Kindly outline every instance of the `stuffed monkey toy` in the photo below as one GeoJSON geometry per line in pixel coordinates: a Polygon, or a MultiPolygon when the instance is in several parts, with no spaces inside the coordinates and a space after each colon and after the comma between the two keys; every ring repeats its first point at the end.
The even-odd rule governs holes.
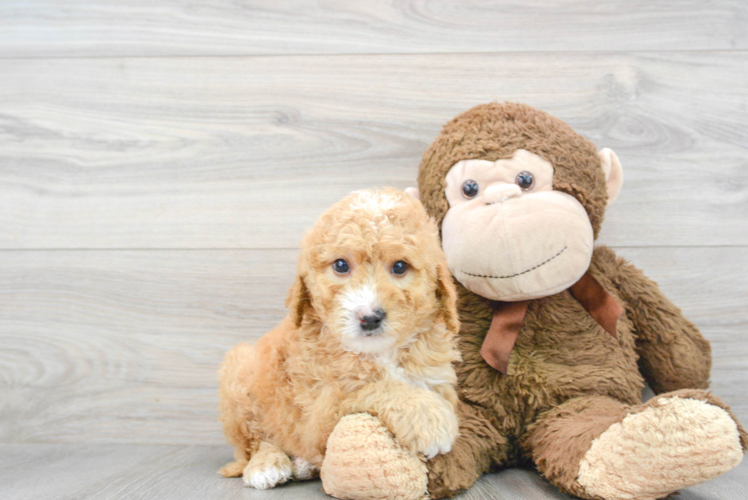
{"type": "MultiPolygon", "coordinates": [[[[427,478],[409,475],[410,484],[425,484],[431,498],[443,498],[471,486],[484,472],[530,462],[560,491],[590,500],[657,499],[725,473],[740,462],[748,444],[748,436],[728,407],[707,391],[711,360],[709,343],[647,277],[604,245],[594,247],[606,206],[615,200],[623,183],[619,158],[608,148],[601,151],[559,119],[523,104],[494,103],[475,107],[450,121],[425,153],[419,169],[417,196],[441,228],[442,245],[458,289],[461,363],[457,365],[460,433],[450,452],[427,461],[427,478]],[[642,405],[641,394],[646,380],[657,396],[642,405]]],[[[393,486],[389,492],[368,483],[371,473],[362,457],[373,452],[363,446],[351,451],[335,442],[342,434],[335,429],[321,477],[339,478],[340,463],[363,465],[345,470],[345,477],[356,476],[356,485],[326,491],[343,499],[416,498],[426,492],[393,486]]],[[[356,425],[344,429],[349,443],[356,438],[356,425]]],[[[390,454],[397,452],[397,443],[391,440],[390,454]]]]}

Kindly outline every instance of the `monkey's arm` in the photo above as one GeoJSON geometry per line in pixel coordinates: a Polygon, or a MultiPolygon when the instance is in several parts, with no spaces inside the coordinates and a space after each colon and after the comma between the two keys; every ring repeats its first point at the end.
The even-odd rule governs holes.
{"type": "Polygon", "coordinates": [[[683,316],[680,310],[665,297],[655,282],[646,277],[641,271],[622,258],[617,258],[612,250],[606,247],[597,247],[593,259],[602,271],[612,278],[625,304],[626,313],[634,323],[640,370],[654,392],[659,393],[686,388],[707,388],[709,384],[709,374],[711,366],[711,350],[708,342],[694,325],[683,316]]]}

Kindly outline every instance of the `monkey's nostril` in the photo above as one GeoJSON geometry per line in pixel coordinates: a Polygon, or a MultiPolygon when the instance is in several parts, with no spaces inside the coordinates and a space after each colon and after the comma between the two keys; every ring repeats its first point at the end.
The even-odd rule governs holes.
{"type": "Polygon", "coordinates": [[[381,309],[374,310],[372,315],[365,315],[360,318],[360,323],[361,329],[365,331],[369,331],[374,330],[380,327],[382,322],[386,318],[386,313],[381,309]]]}

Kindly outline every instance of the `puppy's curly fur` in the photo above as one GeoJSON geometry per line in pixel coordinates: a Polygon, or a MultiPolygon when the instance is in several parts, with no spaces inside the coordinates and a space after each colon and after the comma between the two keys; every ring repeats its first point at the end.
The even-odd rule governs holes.
{"type": "Polygon", "coordinates": [[[418,201],[394,189],[354,192],[326,211],[303,239],[297,277],[287,300],[288,318],[252,346],[241,344],[229,351],[220,369],[220,417],[228,441],[235,447],[235,460],[219,471],[226,476],[244,476],[245,484],[259,488],[272,487],[293,478],[308,479],[322,463],[328,438],[341,416],[364,411],[378,417],[404,447],[429,457],[449,451],[457,433],[455,375],[452,364],[459,356],[454,344],[458,329],[455,288],[439,244],[438,229],[418,201]],[[374,313],[385,316],[381,323],[365,325],[374,313]],[[333,266],[340,259],[346,261],[347,266],[333,266]]]}

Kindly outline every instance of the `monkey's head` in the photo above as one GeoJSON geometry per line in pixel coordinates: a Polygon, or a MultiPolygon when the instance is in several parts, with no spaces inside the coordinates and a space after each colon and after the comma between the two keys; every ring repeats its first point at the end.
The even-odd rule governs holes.
{"type": "Polygon", "coordinates": [[[616,198],[622,184],[622,169],[617,157],[609,148],[598,152],[592,143],[574,131],[564,122],[527,105],[512,103],[493,103],[475,107],[450,121],[424,155],[419,170],[417,195],[430,215],[436,219],[441,228],[442,244],[452,275],[469,290],[490,300],[515,301],[543,297],[568,289],[587,271],[606,206],[616,198]]]}

